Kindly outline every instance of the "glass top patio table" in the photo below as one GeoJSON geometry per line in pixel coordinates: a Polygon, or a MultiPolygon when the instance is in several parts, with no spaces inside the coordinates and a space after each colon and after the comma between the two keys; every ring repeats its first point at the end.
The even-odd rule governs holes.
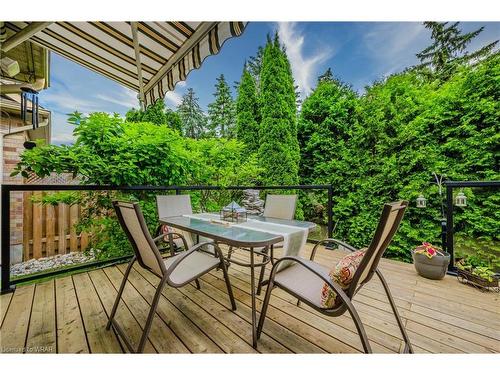
{"type": "MultiPolygon", "coordinates": [[[[238,226],[236,222],[228,226],[218,222],[210,221],[210,217],[217,218],[216,214],[196,214],[187,216],[179,216],[160,218],[160,222],[181,230],[193,233],[233,247],[245,247],[250,248],[250,264],[245,264],[231,260],[233,262],[243,266],[250,267],[251,301],[252,323],[252,335],[253,347],[257,348],[256,294],[259,294],[263,279],[265,265],[273,259],[272,250],[274,244],[284,241],[283,235],[277,234],[276,227],[283,226],[281,233],[285,233],[294,232],[293,227],[304,232],[304,229],[310,230],[316,226],[314,223],[304,221],[276,219],[266,217],[249,215],[248,219],[258,223],[259,230],[252,229],[238,226]],[[259,251],[258,255],[263,257],[263,261],[259,263],[255,263],[254,259],[255,253],[254,248],[265,248],[259,251]],[[260,266],[261,270],[258,282],[258,287],[256,292],[255,268],[260,266]],[[269,223],[269,232],[266,232],[266,223],[269,223]],[[271,256],[267,255],[269,247],[271,250],[271,256]]],[[[230,259],[228,254],[226,261],[230,259]]]]}
{"type": "MultiPolygon", "coordinates": [[[[220,223],[216,223],[203,219],[195,218],[196,214],[189,217],[183,216],[177,216],[164,218],[160,218],[161,223],[202,236],[230,245],[240,247],[265,247],[283,241],[283,236],[259,230],[254,230],[242,227],[238,227],[235,223],[228,226],[220,223]]],[[[314,227],[314,223],[304,221],[275,219],[258,216],[250,216],[247,218],[258,221],[310,229],[314,227]]]]}

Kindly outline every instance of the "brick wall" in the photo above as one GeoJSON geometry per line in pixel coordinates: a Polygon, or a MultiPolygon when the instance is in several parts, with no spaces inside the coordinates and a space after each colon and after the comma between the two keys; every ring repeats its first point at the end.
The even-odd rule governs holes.
{"type": "MultiPolygon", "coordinates": [[[[20,160],[20,155],[24,150],[23,144],[26,139],[25,132],[16,134],[4,136],[3,153],[3,183],[8,184],[24,184],[24,178],[19,175],[11,178],[10,175],[16,165],[20,160]]],[[[11,192],[11,209],[10,213],[11,235],[11,245],[21,245],[23,241],[23,192],[11,192]]],[[[0,132],[4,134],[8,132],[10,123],[11,131],[22,125],[20,118],[12,114],[10,119],[3,116],[0,119],[0,132]]]]}

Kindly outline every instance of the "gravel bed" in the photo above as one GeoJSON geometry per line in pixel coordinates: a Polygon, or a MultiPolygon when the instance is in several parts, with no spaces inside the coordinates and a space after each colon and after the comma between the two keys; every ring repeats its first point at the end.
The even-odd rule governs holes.
{"type": "Polygon", "coordinates": [[[58,255],[37,259],[32,259],[28,261],[15,264],[11,266],[11,276],[20,276],[40,272],[57,268],[79,264],[95,260],[93,254],[85,254],[81,252],[72,252],[67,254],[58,255]]]}

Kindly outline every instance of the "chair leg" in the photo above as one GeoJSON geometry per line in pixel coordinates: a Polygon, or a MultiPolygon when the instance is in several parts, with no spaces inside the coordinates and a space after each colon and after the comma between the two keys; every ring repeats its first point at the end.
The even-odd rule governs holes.
{"type": "Polygon", "coordinates": [[[266,293],[263,302],[259,319],[257,330],[257,339],[259,339],[262,332],[263,328],[264,321],[266,317],[268,305],[269,303],[272,291],[274,288],[274,281],[270,279],[268,284],[267,287],[266,293]]]}
{"type": "Polygon", "coordinates": [[[128,265],[121,284],[116,298],[107,324],[106,326],[106,330],[110,330],[112,324],[112,320],[113,320],[115,315],[125,286],[132,267],[135,262],[136,258],[135,255],[131,260],[128,265]]]}
{"type": "Polygon", "coordinates": [[[230,300],[231,306],[232,311],[235,311],[237,308],[234,297],[231,284],[229,278],[227,267],[225,263],[224,259],[221,259],[221,263],[220,268],[222,268],[223,273],[226,286],[230,300]]]}
{"type": "Polygon", "coordinates": [[[156,312],[157,306],[167,279],[166,277],[163,277],[157,287],[151,306],[148,316],[139,345],[136,352],[138,353],[142,353],[144,349],[151,327],[154,316],[156,312]]]}
{"type": "Polygon", "coordinates": [[[372,350],[368,340],[364,326],[357,312],[354,308],[354,306],[352,306],[352,310],[350,307],[348,310],[354,322],[363,347],[365,353],[369,354],[372,353],[372,350]]]}
{"type": "Polygon", "coordinates": [[[200,283],[198,279],[195,279],[196,288],[199,290],[201,289],[201,287],[200,283]]]}
{"type": "Polygon", "coordinates": [[[353,320],[359,335],[365,353],[369,354],[373,352],[372,351],[364,326],[356,310],[350,299],[347,297],[342,299],[345,304],[350,315],[353,320]]]}
{"type": "Polygon", "coordinates": [[[376,269],[376,273],[380,280],[383,286],[392,309],[396,319],[402,335],[405,343],[404,353],[408,353],[413,354],[414,352],[408,335],[402,321],[391,293],[388,285],[385,279],[380,271],[376,269]]]}

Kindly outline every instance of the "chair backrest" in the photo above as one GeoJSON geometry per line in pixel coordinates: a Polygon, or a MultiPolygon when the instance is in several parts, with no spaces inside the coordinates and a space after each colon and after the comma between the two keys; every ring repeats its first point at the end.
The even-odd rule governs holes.
{"type": "Polygon", "coordinates": [[[276,195],[268,194],[266,198],[263,216],[266,217],[290,220],[294,218],[295,214],[297,199],[297,195],[276,195]]]}
{"type": "Polygon", "coordinates": [[[192,214],[192,209],[190,195],[159,195],[156,197],[158,213],[159,218],[178,216],[189,214],[192,214]]]}
{"type": "Polygon", "coordinates": [[[118,218],[121,225],[133,247],[137,260],[142,267],[148,269],[160,277],[164,275],[166,271],[161,255],[155,244],[153,239],[150,234],[139,206],[137,203],[118,201],[114,201],[113,204],[118,218]]]}
{"type": "Polygon", "coordinates": [[[378,266],[380,259],[391,242],[402,220],[405,210],[408,205],[407,201],[392,202],[394,203],[385,204],[377,228],[370,244],[367,249],[359,266],[353,278],[353,280],[348,291],[348,295],[353,296],[358,286],[364,284],[370,280],[378,266]]]}

